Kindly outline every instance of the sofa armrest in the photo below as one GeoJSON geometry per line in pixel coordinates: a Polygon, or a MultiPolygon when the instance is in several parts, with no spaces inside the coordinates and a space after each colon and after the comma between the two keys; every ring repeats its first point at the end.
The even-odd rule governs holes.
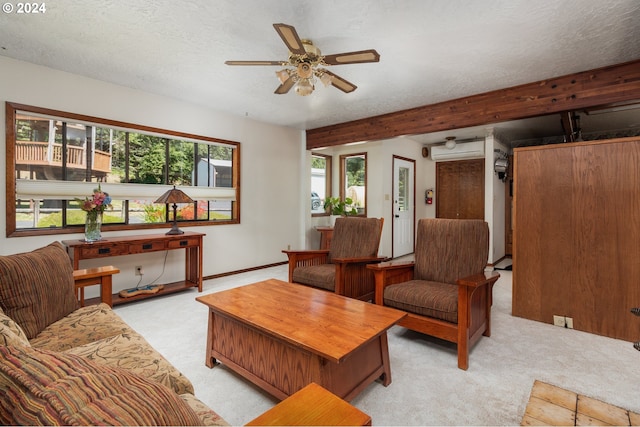
{"type": "Polygon", "coordinates": [[[365,267],[373,271],[375,283],[375,293],[374,302],[379,305],[384,305],[383,300],[384,289],[386,286],[411,280],[413,279],[414,268],[415,264],[413,261],[389,261],[375,264],[369,264],[365,267]]]}
{"type": "Polygon", "coordinates": [[[73,273],[73,280],[74,278],[76,292],[81,306],[84,306],[84,287],[94,285],[100,285],[101,302],[108,304],[111,308],[112,304],[112,275],[120,272],[120,269],[110,265],[108,266],[98,267],[86,269],[75,270],[73,273]]]}

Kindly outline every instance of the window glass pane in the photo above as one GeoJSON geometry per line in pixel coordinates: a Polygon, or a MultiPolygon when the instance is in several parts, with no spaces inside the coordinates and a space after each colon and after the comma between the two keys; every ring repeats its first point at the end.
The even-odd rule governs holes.
{"type": "Polygon", "coordinates": [[[350,198],[359,215],[366,215],[366,152],[360,154],[343,156],[344,168],[343,186],[345,198],[350,198]]]}
{"type": "Polygon", "coordinates": [[[311,214],[325,214],[324,203],[325,199],[330,193],[330,173],[331,157],[317,154],[312,154],[311,175],[311,214]]]}
{"type": "Polygon", "coordinates": [[[169,172],[168,183],[175,185],[193,185],[194,157],[195,143],[191,142],[175,140],[168,140],[169,154],[169,172]]]}
{"type": "Polygon", "coordinates": [[[165,139],[157,136],[137,133],[129,133],[129,149],[128,164],[129,168],[127,182],[135,183],[156,184],[166,184],[165,176],[166,170],[166,162],[165,139]]]}
{"type": "Polygon", "coordinates": [[[404,167],[400,167],[398,173],[399,174],[398,183],[399,198],[398,199],[398,211],[407,211],[409,198],[408,194],[409,188],[409,181],[408,183],[409,175],[409,168],[404,167]]]}

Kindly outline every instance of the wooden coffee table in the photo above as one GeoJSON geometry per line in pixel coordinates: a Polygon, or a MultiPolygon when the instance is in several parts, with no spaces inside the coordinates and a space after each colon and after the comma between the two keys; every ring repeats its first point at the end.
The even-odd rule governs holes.
{"type": "Polygon", "coordinates": [[[332,293],[273,279],[195,298],[209,307],[209,320],[205,365],[211,368],[219,361],[279,399],[283,399],[314,382],[347,401],[352,399],[373,381],[380,378],[385,386],[391,384],[391,375],[386,331],[406,315],[401,311],[348,298],[332,293]]]}

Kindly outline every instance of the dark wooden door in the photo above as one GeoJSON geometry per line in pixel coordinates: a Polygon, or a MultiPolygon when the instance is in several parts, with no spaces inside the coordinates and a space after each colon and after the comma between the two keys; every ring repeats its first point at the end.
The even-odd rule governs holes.
{"type": "Polygon", "coordinates": [[[441,162],[436,163],[436,217],[440,218],[463,219],[484,219],[484,159],[441,162]]]}

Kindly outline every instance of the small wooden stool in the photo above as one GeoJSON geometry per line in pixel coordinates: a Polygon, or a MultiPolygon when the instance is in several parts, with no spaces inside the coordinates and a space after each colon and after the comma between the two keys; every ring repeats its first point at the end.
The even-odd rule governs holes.
{"type": "Polygon", "coordinates": [[[301,426],[370,426],[372,422],[371,417],[322,387],[315,383],[311,383],[245,425],[250,426],[288,426],[292,425],[301,426]]]}
{"type": "Polygon", "coordinates": [[[100,290],[101,302],[105,303],[112,307],[112,275],[120,272],[120,270],[113,266],[105,266],[86,269],[74,270],[73,275],[75,285],[75,289],[81,306],[85,306],[84,295],[84,288],[87,286],[100,285],[100,290]]]}

